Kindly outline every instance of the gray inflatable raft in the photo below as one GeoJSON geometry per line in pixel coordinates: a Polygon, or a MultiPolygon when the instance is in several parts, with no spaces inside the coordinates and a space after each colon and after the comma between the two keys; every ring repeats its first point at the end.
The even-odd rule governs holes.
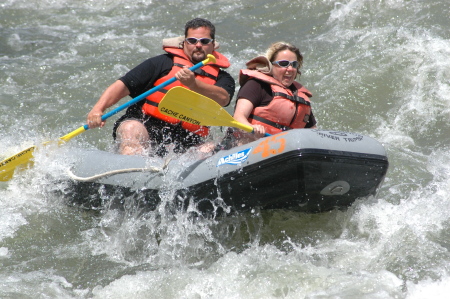
{"type": "Polygon", "coordinates": [[[196,210],[206,214],[217,213],[218,209],[228,212],[249,210],[254,208],[267,209],[288,209],[305,212],[322,212],[350,206],[355,200],[375,196],[382,183],[388,168],[388,160],[384,147],[375,139],[355,133],[325,130],[307,129],[299,129],[284,132],[227,150],[220,151],[209,157],[194,161],[188,161],[182,157],[175,159],[149,158],[138,156],[126,156],[102,151],[80,150],[75,154],[77,158],[71,169],[71,187],[66,191],[71,203],[90,209],[97,209],[109,205],[123,205],[130,198],[140,206],[155,210],[163,197],[169,193],[176,208],[185,208],[194,205],[196,210]]]}

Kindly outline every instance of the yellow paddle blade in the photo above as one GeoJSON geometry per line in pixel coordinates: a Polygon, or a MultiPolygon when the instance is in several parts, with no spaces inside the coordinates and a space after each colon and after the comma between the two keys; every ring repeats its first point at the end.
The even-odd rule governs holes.
{"type": "MultiPolygon", "coordinates": [[[[0,181],[7,181],[11,179],[16,168],[21,168],[31,162],[32,155],[35,148],[34,146],[23,151],[0,162],[0,181]]],[[[177,80],[176,77],[172,77],[172,78],[161,84],[153,88],[130,101],[103,115],[101,120],[105,120],[120,111],[136,103],[151,94],[177,80]]],[[[85,131],[89,129],[88,125],[85,125],[59,138],[58,144],[62,144],[85,131]]],[[[215,63],[216,59],[213,55],[209,54],[206,59],[189,68],[192,72],[199,68],[210,62],[215,63]]],[[[226,121],[224,124],[210,124],[213,125],[234,126],[226,121]]],[[[214,103],[216,103],[206,97],[204,98],[214,103]]],[[[243,128],[237,123],[239,125],[233,125],[236,127],[243,128]]],[[[222,118],[219,114],[217,118],[222,118]]],[[[48,143],[47,141],[44,145],[48,143]]]]}
{"type": "Polygon", "coordinates": [[[158,109],[162,114],[176,118],[180,120],[199,125],[208,126],[228,126],[238,128],[250,132],[254,131],[252,127],[241,123],[237,121],[222,107],[217,103],[211,99],[202,95],[180,86],[177,86],[169,90],[159,104],[158,109]]]}
{"type": "MultiPolygon", "coordinates": [[[[14,173],[16,169],[21,169],[32,166],[32,161],[33,153],[37,146],[32,146],[8,158],[7,158],[0,162],[0,181],[8,181],[12,178],[14,173]]],[[[68,134],[63,136],[59,138],[58,145],[66,142],[85,131],[85,125],[68,134]]],[[[48,141],[41,145],[46,145],[52,142],[48,141]]]]}
{"type": "Polygon", "coordinates": [[[7,158],[0,162],[0,181],[7,181],[11,179],[16,169],[21,168],[28,166],[32,163],[33,152],[36,146],[32,146],[11,157],[7,158]]]}

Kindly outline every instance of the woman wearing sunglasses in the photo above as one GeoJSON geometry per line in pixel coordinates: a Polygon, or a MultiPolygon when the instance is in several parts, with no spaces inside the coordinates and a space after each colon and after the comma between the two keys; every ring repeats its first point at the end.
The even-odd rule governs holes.
{"type": "Polygon", "coordinates": [[[316,121],[312,112],[309,99],[312,95],[308,90],[295,80],[300,73],[299,69],[302,64],[303,58],[298,48],[285,42],[278,42],[271,45],[266,52],[266,56],[259,56],[246,63],[247,69],[240,70],[239,81],[241,87],[237,96],[234,118],[238,121],[254,127],[254,134],[244,133],[240,131],[233,134],[243,144],[263,137],[265,133],[274,134],[296,128],[316,128],[316,121]]]}

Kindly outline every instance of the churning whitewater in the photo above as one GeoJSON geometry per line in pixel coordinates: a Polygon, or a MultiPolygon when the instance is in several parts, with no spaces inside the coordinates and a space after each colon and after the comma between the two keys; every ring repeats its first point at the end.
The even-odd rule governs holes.
{"type": "MultiPolygon", "coordinates": [[[[445,298],[450,291],[450,103],[450,58],[449,8],[447,0],[428,1],[312,0],[299,1],[233,0],[205,1],[100,0],[4,0],[0,5],[0,161],[36,144],[34,165],[7,182],[0,182],[0,298],[375,298],[445,298]],[[116,116],[108,120],[104,128],[89,130],[61,146],[43,143],[57,139],[85,123],[87,114],[106,87],[142,61],[162,53],[162,39],[182,35],[185,22],[195,17],[207,18],[215,24],[220,50],[233,64],[228,70],[235,80],[247,61],[263,53],[270,43],[282,40],[298,45],[304,57],[300,82],[313,93],[311,101],[319,129],[353,133],[348,142],[358,143],[361,136],[369,136],[383,143],[389,159],[389,170],[377,196],[357,201],[348,209],[312,214],[283,210],[262,211],[256,208],[227,217],[203,218],[197,211],[194,198],[188,198],[185,212],[172,208],[178,186],[170,175],[163,176],[164,186],[160,191],[161,202],[151,212],[140,209],[141,191],[128,196],[98,188],[95,195],[106,203],[113,199],[123,202],[123,210],[107,206],[100,210],[85,210],[69,204],[70,184],[64,179],[75,158],[72,154],[76,149],[114,151],[111,133],[116,116]]],[[[199,152],[189,151],[168,173],[180,173],[198,158],[199,152]]],[[[246,157],[246,152],[224,157],[219,163],[232,163],[246,157]]],[[[220,142],[226,128],[213,127],[211,140],[220,142]]],[[[228,209],[219,194],[212,204],[218,209],[228,209]]],[[[232,114],[235,98],[227,109],[232,114]]]]}

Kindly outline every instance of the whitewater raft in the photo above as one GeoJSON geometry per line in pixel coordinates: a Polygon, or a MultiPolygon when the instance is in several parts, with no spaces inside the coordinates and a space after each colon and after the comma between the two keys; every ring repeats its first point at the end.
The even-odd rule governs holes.
{"type": "Polygon", "coordinates": [[[351,205],[355,200],[376,196],[388,169],[388,160],[385,149],[377,140],[360,134],[329,130],[299,129],[284,132],[258,140],[248,144],[227,150],[220,151],[209,157],[190,162],[185,168],[180,169],[180,162],[175,158],[150,158],[139,156],[126,156],[98,150],[77,150],[76,158],[69,171],[70,187],[64,192],[70,199],[70,203],[89,209],[100,209],[106,206],[120,206],[129,203],[152,210],[157,208],[163,198],[169,194],[175,208],[195,210],[205,214],[215,214],[220,210],[230,213],[255,209],[285,209],[313,213],[345,208],[351,205]],[[178,169],[174,176],[172,169],[178,169]],[[171,172],[170,179],[166,179],[171,172]]]}

